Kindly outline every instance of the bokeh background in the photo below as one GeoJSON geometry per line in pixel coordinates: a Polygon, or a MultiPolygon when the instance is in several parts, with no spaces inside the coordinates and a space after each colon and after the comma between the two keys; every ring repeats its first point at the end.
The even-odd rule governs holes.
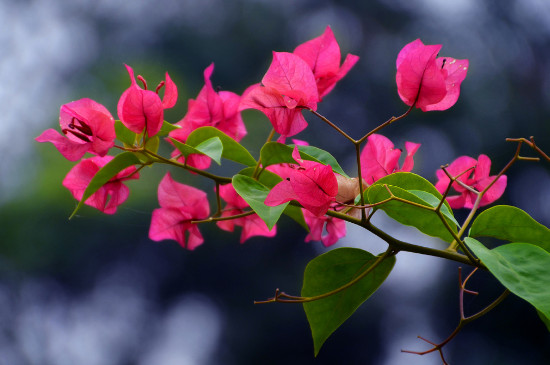
{"type": "MultiPolygon", "coordinates": [[[[505,137],[535,137],[540,147],[550,152],[550,2],[543,0],[489,1],[399,0],[358,1],[302,0],[225,0],[109,1],[1,0],[0,11],[0,364],[12,365],[289,364],[441,364],[438,354],[419,356],[401,353],[399,349],[422,350],[429,347],[415,337],[421,335],[438,342],[450,335],[458,320],[457,264],[417,255],[399,254],[397,264],[387,281],[326,343],[315,359],[310,332],[301,305],[253,305],[253,301],[272,296],[277,286],[290,293],[299,293],[303,271],[308,261],[326,250],[320,243],[304,243],[305,232],[284,218],[275,239],[254,238],[240,246],[237,235],[204,226],[205,244],[192,253],[171,242],[152,243],[147,237],[151,210],[157,206],[156,188],[164,169],[146,169],[140,181],[130,182],[131,196],[113,217],[86,207],[72,221],[67,219],[76,203],[60,183],[73,164],[64,160],[51,144],[39,144],[32,140],[46,128],[56,127],[60,104],[88,96],[107,106],[116,117],[116,101],[129,82],[123,63],[128,63],[154,86],[168,70],[179,91],[177,107],[166,112],[166,120],[176,122],[185,114],[188,98],[194,98],[202,86],[202,69],[215,61],[213,84],[238,93],[261,79],[271,60],[271,50],[291,51],[299,44],[321,34],[330,24],[343,50],[362,59],[320,106],[319,111],[357,138],[389,117],[407,110],[397,96],[395,84],[395,59],[402,46],[419,37],[427,44],[444,44],[440,55],[471,60],[458,104],[446,112],[423,113],[417,110],[383,132],[401,147],[406,140],[423,144],[415,158],[415,171],[434,182],[436,168],[462,155],[489,154],[495,173],[510,159],[516,146],[505,142],[505,137]]],[[[466,327],[444,350],[452,364],[548,364],[550,360],[550,337],[531,306],[512,296],[490,314],[466,327]]],[[[550,225],[550,175],[548,164],[527,162],[516,165],[509,173],[509,188],[500,203],[518,205],[543,224],[550,225]]],[[[353,173],[353,149],[325,125],[307,115],[311,127],[297,136],[332,152],[348,172],[353,173]]],[[[482,294],[466,300],[467,311],[474,313],[499,295],[503,288],[487,274],[475,275],[471,286],[482,294]]],[[[257,153],[271,126],[258,111],[243,112],[249,135],[242,142],[257,153]]],[[[377,254],[386,247],[371,235],[349,226],[349,233],[340,245],[360,247],[377,254]]],[[[440,243],[380,217],[376,223],[406,241],[442,247],[440,243]]],[[[210,189],[201,179],[181,174],[186,183],[210,189]]]]}

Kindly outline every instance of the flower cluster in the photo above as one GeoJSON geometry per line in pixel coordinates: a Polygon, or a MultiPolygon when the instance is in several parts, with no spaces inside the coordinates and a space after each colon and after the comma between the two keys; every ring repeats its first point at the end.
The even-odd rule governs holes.
{"type": "MultiPolygon", "coordinates": [[[[350,211],[359,194],[382,178],[396,172],[411,172],[414,165],[413,158],[421,144],[406,142],[404,156],[386,136],[369,132],[362,140],[366,142],[357,161],[362,180],[348,177],[328,160],[312,155],[307,142],[299,141],[281,162],[263,167],[260,159],[248,174],[251,179],[261,182],[264,169],[279,180],[266,187],[261,199],[256,191],[248,194],[242,186],[237,189],[232,180],[205,172],[213,160],[222,157],[241,162],[236,154],[249,153],[238,143],[248,134],[240,113],[246,109],[256,109],[265,115],[279,136],[277,140],[280,144],[308,127],[302,111],[316,111],[318,105],[360,59],[349,53],[343,61],[340,48],[331,29],[327,27],[322,35],[300,45],[292,52],[273,52],[272,62],[260,83],[249,86],[242,95],[229,91],[214,89],[211,79],[214,71],[213,62],[203,71],[204,85],[196,97],[189,100],[186,115],[173,125],[164,120],[164,110],[175,106],[178,94],[176,85],[167,73],[154,91],[148,89],[146,80],[126,64],[131,84],[119,98],[117,112],[123,132],[132,136],[123,138],[115,133],[115,119],[104,106],[91,99],[81,99],[61,106],[59,121],[62,134],[50,128],[35,139],[40,142],[51,142],[67,160],[80,161],[68,174],[63,183],[76,199],[111,215],[128,197],[130,189],[122,182],[139,178],[139,168],[154,163],[167,163],[213,179],[216,183],[217,210],[211,215],[206,192],[175,181],[168,172],[158,186],[159,208],[153,211],[149,235],[152,240],[172,239],[188,249],[194,249],[204,241],[197,225],[203,221],[214,221],[220,229],[231,232],[241,226],[241,243],[255,236],[273,237],[277,227],[266,218],[271,209],[289,203],[301,207],[298,219],[310,227],[305,241],[317,240],[329,247],[346,235],[344,215],[350,211]],[[157,155],[158,137],[163,137],[175,147],[170,159],[157,155]],[[135,154],[135,158],[122,162],[106,154],[114,147],[135,154]],[[219,133],[194,143],[192,136],[204,127],[215,128],[219,133]],[[97,187],[96,181],[100,169],[104,183],[97,187]],[[122,146],[114,144],[117,138],[124,142],[122,146]],[[82,159],[87,152],[95,156],[82,159]]],[[[398,54],[396,79],[398,94],[405,104],[426,111],[447,109],[456,103],[469,61],[437,56],[441,45],[425,45],[417,39],[404,47],[398,54]]],[[[472,208],[478,193],[489,186],[479,205],[489,204],[501,196],[506,184],[506,177],[489,176],[490,159],[482,154],[477,160],[463,155],[447,168],[447,174],[438,170],[436,189],[446,194],[452,178],[457,177],[451,186],[461,195],[447,196],[452,208],[472,208]]]]}

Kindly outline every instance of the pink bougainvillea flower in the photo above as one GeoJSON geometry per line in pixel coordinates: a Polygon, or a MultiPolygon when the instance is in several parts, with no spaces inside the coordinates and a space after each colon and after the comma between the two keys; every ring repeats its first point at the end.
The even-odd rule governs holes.
{"type": "Polygon", "coordinates": [[[228,91],[215,91],[213,87],[210,79],[214,69],[214,62],[204,70],[204,80],[205,84],[194,101],[192,98],[188,102],[188,110],[184,118],[177,123],[181,128],[171,132],[169,136],[184,142],[192,131],[200,127],[207,126],[213,126],[239,142],[247,133],[247,132],[238,108],[241,99],[239,95],[228,91]]]}
{"type": "MultiPolygon", "coordinates": [[[[463,174],[457,179],[466,185],[471,187],[478,192],[482,191],[491,183],[495,180],[496,176],[489,176],[491,164],[491,161],[488,156],[483,154],[478,157],[478,160],[468,156],[462,156],[458,158],[447,167],[447,171],[454,177],[463,174]]],[[[452,208],[472,208],[478,195],[455,182],[451,186],[461,195],[447,196],[447,200],[452,208]]],[[[507,184],[507,179],[506,175],[502,175],[497,180],[482,197],[479,206],[487,205],[493,202],[502,196],[507,184]]],[[[435,186],[440,193],[444,193],[448,187],[450,180],[443,170],[438,170],[436,173],[438,180],[435,186]]]]}
{"type": "Polygon", "coordinates": [[[164,109],[172,108],[176,104],[177,98],[177,87],[166,72],[166,80],[161,82],[157,87],[155,92],[147,90],[147,84],[144,78],[138,75],[138,79],[143,83],[144,89],[139,87],[134,76],[134,71],[130,66],[126,65],[131,81],[131,85],[121,96],[118,103],[117,110],[118,115],[121,121],[127,128],[136,133],[140,133],[145,130],[150,138],[158,133],[162,126],[164,118],[164,109]],[[166,87],[162,101],[158,93],[163,86],[166,87]]]}
{"type": "MultiPolygon", "coordinates": [[[[258,236],[272,237],[276,235],[276,227],[275,225],[271,231],[263,221],[256,213],[248,216],[240,218],[220,221],[217,222],[218,227],[226,231],[233,232],[235,226],[242,226],[242,231],[240,239],[240,243],[245,242],[249,237],[258,236]]],[[[232,184],[220,185],[220,197],[227,203],[222,213],[222,217],[227,217],[244,213],[244,209],[250,205],[235,191],[232,184]]]]}
{"type": "Polygon", "coordinates": [[[396,63],[397,71],[396,78],[398,93],[403,102],[410,106],[414,105],[424,111],[439,110],[446,110],[455,104],[460,94],[460,85],[465,78],[469,64],[469,60],[460,60],[448,57],[436,57],[442,45],[424,45],[421,40],[417,39],[404,47],[398,55],[396,63]]]}
{"type": "Polygon", "coordinates": [[[264,203],[269,206],[276,206],[292,200],[298,201],[304,208],[308,210],[316,216],[321,216],[325,214],[338,192],[338,186],[336,178],[331,166],[312,161],[302,160],[297,147],[295,147],[292,155],[298,165],[292,165],[288,172],[288,176],[285,178],[270,191],[264,203]]]}
{"type": "Polygon", "coordinates": [[[346,226],[345,221],[340,219],[329,216],[324,216],[320,217],[316,216],[307,210],[303,209],[304,218],[311,232],[305,237],[305,243],[313,240],[322,242],[325,247],[328,247],[334,244],[341,238],[345,237],[346,233],[346,226]],[[324,227],[326,230],[326,234],[323,234],[324,227]]]}
{"type": "Polygon", "coordinates": [[[398,161],[402,152],[400,149],[396,149],[390,140],[383,135],[373,134],[368,137],[367,143],[360,156],[362,178],[370,185],[381,178],[395,172],[403,171],[410,172],[414,165],[413,157],[420,146],[420,144],[409,142],[404,143],[407,154],[402,167],[399,167],[398,161]]]}
{"type": "Polygon", "coordinates": [[[209,216],[209,206],[206,193],[200,190],[190,186],[176,182],[171,177],[168,172],[160,183],[158,189],[158,197],[160,208],[154,210],[152,216],[149,234],[150,239],[157,241],[168,239],[176,240],[182,247],[192,250],[203,243],[204,240],[196,224],[190,221],[204,219],[209,216]],[[184,238],[188,231],[188,239],[184,238]]]}
{"type": "Polygon", "coordinates": [[[35,139],[39,142],[51,142],[59,151],[64,157],[71,161],[76,161],[83,157],[86,152],[94,153],[100,156],[105,156],[110,148],[114,146],[114,141],[116,136],[114,126],[114,119],[107,109],[102,105],[91,99],[84,98],[63,105],[60,110],[60,124],[64,137],[54,129],[48,129],[35,139]]]}
{"type": "MultiPolygon", "coordinates": [[[[214,69],[213,63],[204,70],[204,78],[205,84],[195,100],[191,99],[188,102],[188,110],[183,119],[175,124],[182,128],[171,131],[169,136],[183,143],[185,143],[189,134],[198,128],[206,126],[212,126],[223,132],[237,141],[240,141],[247,133],[240,111],[238,110],[241,97],[233,92],[225,91],[215,91],[213,87],[210,79],[214,69]]],[[[207,169],[210,165],[210,158],[203,155],[193,154],[187,157],[187,164],[200,169],[207,169]]],[[[185,157],[181,157],[180,162],[185,163],[185,157]]],[[[174,155],[180,154],[176,149],[174,155]]]]}
{"type": "MultiPolygon", "coordinates": [[[[118,206],[124,202],[129,196],[129,188],[122,183],[126,180],[139,178],[139,174],[134,166],[131,166],[118,173],[86,200],[85,204],[93,207],[107,214],[114,214],[118,206]]],[[[109,162],[113,159],[113,156],[105,156],[103,157],[97,156],[91,158],[82,160],[70,170],[63,181],[63,185],[71,192],[75,199],[81,200],[87,187],[97,172],[109,162]]]]}
{"type": "Polygon", "coordinates": [[[273,52],[273,60],[262,80],[262,84],[257,84],[250,87],[244,92],[239,109],[242,110],[252,108],[262,111],[268,118],[276,131],[284,138],[295,135],[307,127],[307,123],[301,112],[304,108],[316,110],[319,97],[315,77],[309,65],[301,58],[295,54],[283,52],[273,52]]]}
{"type": "Polygon", "coordinates": [[[341,57],[340,48],[329,25],[327,26],[324,33],[320,36],[304,43],[300,45],[294,50],[294,54],[300,56],[310,67],[315,77],[318,89],[320,99],[329,93],[334,87],[338,81],[344,77],[360,58],[351,54],[347,55],[342,65],[340,67],[341,57]]]}

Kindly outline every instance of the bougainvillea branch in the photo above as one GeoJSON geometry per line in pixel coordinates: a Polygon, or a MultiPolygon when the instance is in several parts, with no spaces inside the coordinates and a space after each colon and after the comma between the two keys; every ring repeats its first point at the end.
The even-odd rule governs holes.
{"type": "Polygon", "coordinates": [[[423,112],[447,110],[457,103],[469,66],[469,60],[438,56],[442,45],[425,45],[419,38],[405,45],[397,55],[395,77],[397,95],[408,108],[402,115],[391,117],[356,140],[341,127],[317,111],[341,79],[351,72],[359,57],[347,53],[344,60],[332,29],[327,26],[322,34],[297,46],[293,52],[272,52],[270,65],[260,81],[249,86],[241,94],[212,87],[214,64],[209,65],[201,72],[205,83],[194,99],[188,99],[186,113],[174,123],[164,120],[164,110],[175,106],[178,95],[176,84],[167,73],[155,90],[148,90],[145,79],[126,66],[131,85],[122,92],[117,104],[118,121],[101,103],[86,98],[67,103],[60,108],[60,133],[53,129],[46,130],[35,140],[52,143],[65,159],[77,162],[62,183],[79,202],[71,216],[86,205],[112,215],[129,197],[131,180],[139,180],[143,166],[167,165],[168,169],[157,188],[158,207],[152,211],[149,238],[154,241],[172,240],[187,250],[197,250],[205,242],[200,229],[215,227],[227,232],[241,231],[240,243],[276,235],[281,216],[286,215],[306,231],[304,242],[317,241],[329,249],[309,262],[305,270],[301,295],[290,295],[276,288],[274,297],[254,303],[302,303],[311,328],[316,356],[326,340],[343,323],[382,285],[392,270],[400,251],[442,258],[473,267],[474,271],[463,281],[459,270],[460,322],[451,335],[439,344],[419,337],[434,347],[425,351],[403,351],[422,355],[437,351],[446,365],[442,348],[454,338],[466,324],[488,313],[512,292],[536,308],[542,321],[550,328],[549,286],[550,280],[550,230],[517,207],[500,204],[480,210],[499,201],[509,182],[506,173],[516,161],[550,161],[548,155],[530,138],[508,138],[518,145],[513,157],[496,175],[491,175],[491,158],[481,152],[478,157],[460,156],[442,167],[432,176],[425,178],[413,172],[415,157],[422,145],[407,140],[402,150],[380,132],[419,109],[423,112]],[[332,154],[302,140],[286,141],[309,127],[303,113],[309,111],[349,142],[350,154],[355,152],[354,176],[349,176],[332,154]],[[468,281],[477,268],[490,273],[507,288],[503,294],[481,311],[468,317],[464,315],[463,299],[468,281]],[[394,223],[412,227],[424,235],[441,241],[441,248],[398,240],[391,229],[381,230],[371,219],[380,210],[394,223]],[[255,109],[272,128],[256,158],[246,146],[248,133],[241,114],[246,109],[255,109]],[[354,224],[387,243],[386,251],[376,256],[364,249],[346,246],[347,224],[354,224]],[[185,174],[171,174],[172,170],[186,171],[215,183],[214,191],[207,192],[184,183],[185,174]],[[221,165],[232,160],[231,177],[208,171],[215,164],[221,165]],[[481,242],[486,236],[503,242],[490,250],[481,242]],[[520,156],[521,145],[527,145],[541,157],[520,156]],[[454,216],[457,209],[470,210],[461,225],[454,216]],[[166,156],[159,147],[164,142],[172,152],[166,156]]]}

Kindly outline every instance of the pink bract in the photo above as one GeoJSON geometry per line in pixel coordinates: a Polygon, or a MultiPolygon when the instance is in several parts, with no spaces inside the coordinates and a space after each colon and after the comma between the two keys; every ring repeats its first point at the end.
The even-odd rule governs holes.
{"type": "Polygon", "coordinates": [[[324,33],[320,36],[315,38],[300,45],[294,50],[294,54],[300,56],[310,67],[315,77],[318,89],[319,99],[325,96],[335,87],[336,83],[346,75],[359,59],[359,57],[351,54],[347,55],[342,65],[340,67],[341,57],[340,48],[329,25],[327,26],[324,33]]]}
{"type": "Polygon", "coordinates": [[[238,109],[241,98],[237,94],[227,91],[222,91],[216,92],[213,87],[210,79],[214,69],[214,63],[211,63],[203,72],[205,84],[194,101],[192,98],[188,102],[188,110],[183,119],[175,124],[182,128],[175,130],[170,133],[170,137],[177,139],[184,142],[192,131],[200,127],[207,126],[211,126],[215,127],[237,141],[240,141],[247,133],[244,123],[238,109]]]}
{"type": "MultiPolygon", "coordinates": [[[[171,131],[169,136],[183,143],[185,143],[190,133],[200,127],[209,126],[215,127],[237,141],[240,141],[247,133],[240,111],[238,110],[241,97],[233,92],[225,91],[216,92],[213,87],[210,79],[214,69],[214,62],[204,70],[204,80],[205,84],[195,100],[191,99],[188,102],[188,110],[183,119],[175,124],[182,128],[171,131]]],[[[206,156],[193,154],[187,157],[187,165],[201,169],[207,169],[210,165],[210,159],[206,156]]],[[[180,162],[185,163],[186,157],[181,157],[180,162]]],[[[174,155],[180,154],[176,149],[174,155]]]]}
{"type": "Polygon", "coordinates": [[[313,241],[311,240],[321,241],[324,246],[328,247],[336,243],[341,238],[345,237],[346,233],[346,225],[345,221],[340,219],[329,216],[318,217],[307,210],[303,209],[304,218],[311,232],[305,237],[305,242],[313,241]],[[323,234],[323,231],[326,226],[326,234],[323,234]]]}
{"type": "Polygon", "coordinates": [[[176,240],[182,247],[192,250],[203,243],[203,238],[196,224],[190,221],[204,219],[209,216],[209,206],[206,193],[200,190],[190,186],[176,182],[171,177],[168,172],[160,183],[158,189],[158,197],[160,208],[154,210],[153,213],[149,233],[150,240],[158,241],[169,239],[176,240]],[[188,238],[186,239],[186,233],[188,233],[188,238]]]}
{"type": "Polygon", "coordinates": [[[51,142],[65,158],[71,161],[76,161],[82,158],[87,151],[100,156],[105,156],[110,148],[114,146],[114,141],[116,137],[114,126],[114,119],[108,110],[102,105],[91,99],[84,98],[63,105],[60,110],[60,115],[59,120],[62,131],[65,137],[53,129],[48,129],[35,139],[39,142],[51,142]]]}
{"type": "Polygon", "coordinates": [[[386,137],[378,134],[373,134],[367,138],[367,143],[360,155],[362,178],[370,185],[381,178],[395,172],[403,171],[410,172],[414,165],[413,157],[420,146],[420,144],[409,142],[404,143],[407,154],[401,168],[398,163],[402,150],[394,148],[394,144],[386,137]]]}
{"type": "MultiPolygon", "coordinates": [[[[249,237],[258,236],[272,237],[276,235],[276,227],[275,225],[271,231],[267,226],[263,220],[256,214],[252,214],[241,218],[219,221],[217,223],[218,227],[226,231],[233,232],[235,226],[242,226],[242,231],[240,239],[240,243],[244,243],[249,237]]],[[[244,209],[249,206],[243,198],[239,196],[231,184],[220,185],[220,197],[227,203],[223,210],[222,217],[227,217],[244,213],[244,209]]]]}
{"type": "Polygon", "coordinates": [[[316,216],[320,216],[324,215],[330,206],[338,192],[338,186],[336,178],[331,166],[312,161],[302,160],[296,146],[292,155],[298,166],[293,166],[288,172],[288,176],[285,178],[270,191],[264,203],[269,206],[276,206],[292,200],[298,201],[304,208],[308,210],[316,216]]]}
{"type": "Polygon", "coordinates": [[[155,136],[161,128],[164,120],[164,109],[172,108],[175,104],[177,100],[177,87],[166,72],[166,80],[160,83],[155,92],[147,90],[147,85],[144,79],[139,76],[137,77],[143,82],[145,89],[139,87],[134,76],[134,71],[130,66],[126,65],[131,81],[131,85],[121,96],[118,103],[117,110],[118,115],[121,121],[127,128],[136,133],[141,133],[145,130],[150,138],[155,136]],[[163,85],[165,88],[164,96],[162,100],[158,94],[159,90],[163,85]]]}
{"type": "MultiPolygon", "coordinates": [[[[480,192],[495,180],[496,176],[489,176],[491,164],[490,158],[483,154],[478,157],[478,160],[468,156],[462,156],[458,158],[446,168],[450,175],[454,177],[461,175],[458,180],[480,192]]],[[[455,182],[451,185],[460,195],[447,196],[447,200],[452,208],[472,208],[478,195],[455,182]]],[[[506,175],[502,175],[498,179],[481,198],[479,206],[484,206],[492,203],[502,196],[507,184],[507,179],[506,175]]],[[[438,180],[435,186],[439,192],[443,194],[448,187],[450,180],[443,170],[438,170],[436,173],[438,180]]]]}
{"type": "Polygon", "coordinates": [[[262,80],[262,84],[251,85],[243,94],[239,110],[252,108],[262,111],[268,118],[276,131],[284,138],[295,135],[307,127],[307,123],[300,111],[305,108],[316,110],[319,97],[315,77],[309,65],[300,57],[291,53],[281,52],[273,52],[273,60],[262,80]]]}
{"type": "MultiPolygon", "coordinates": [[[[139,174],[134,166],[131,166],[118,173],[104,185],[100,188],[85,201],[85,204],[93,207],[107,214],[114,214],[118,206],[124,202],[129,196],[129,189],[122,182],[126,180],[139,178],[139,174]]],[[[113,159],[113,156],[107,156],[101,157],[97,156],[92,158],[82,160],[70,170],[63,181],[63,185],[71,192],[75,199],[81,200],[87,187],[97,172],[109,162],[113,159]]]]}
{"type": "Polygon", "coordinates": [[[466,76],[469,65],[469,60],[460,60],[448,57],[436,58],[442,45],[424,45],[421,40],[417,39],[404,47],[400,52],[397,58],[396,65],[397,69],[396,78],[398,93],[403,102],[410,106],[414,105],[424,111],[439,110],[446,110],[455,104],[460,94],[460,85],[466,76]]]}

